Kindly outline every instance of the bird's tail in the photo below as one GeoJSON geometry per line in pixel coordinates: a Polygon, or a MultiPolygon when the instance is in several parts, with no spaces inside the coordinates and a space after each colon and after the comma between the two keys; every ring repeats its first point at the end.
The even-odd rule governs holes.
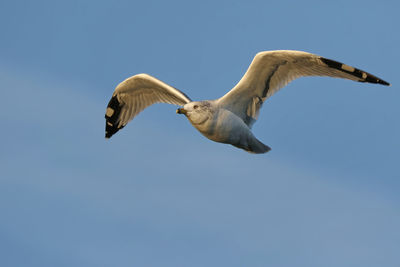
{"type": "Polygon", "coordinates": [[[238,144],[233,144],[233,145],[246,151],[250,153],[259,154],[265,153],[271,150],[272,149],[268,146],[264,144],[252,135],[248,137],[245,142],[241,142],[238,144]]]}
{"type": "Polygon", "coordinates": [[[251,153],[262,154],[260,153],[265,153],[271,150],[272,149],[268,146],[262,143],[262,142],[255,138],[251,138],[253,139],[249,140],[248,146],[248,150],[247,151],[251,153]]]}

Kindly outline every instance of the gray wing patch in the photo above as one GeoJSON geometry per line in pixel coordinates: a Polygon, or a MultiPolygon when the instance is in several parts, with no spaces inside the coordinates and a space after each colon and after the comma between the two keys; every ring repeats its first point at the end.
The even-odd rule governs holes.
{"type": "Polygon", "coordinates": [[[245,116],[244,121],[251,129],[251,127],[255,122],[258,116],[259,112],[260,109],[263,103],[263,100],[258,96],[254,96],[256,97],[253,97],[248,105],[247,104],[246,117],[245,116]]]}
{"type": "Polygon", "coordinates": [[[380,84],[388,86],[391,84],[373,75],[361,70],[342,63],[329,59],[321,57],[320,56],[320,60],[325,64],[331,68],[333,68],[352,75],[360,79],[359,82],[366,82],[380,84]]]}

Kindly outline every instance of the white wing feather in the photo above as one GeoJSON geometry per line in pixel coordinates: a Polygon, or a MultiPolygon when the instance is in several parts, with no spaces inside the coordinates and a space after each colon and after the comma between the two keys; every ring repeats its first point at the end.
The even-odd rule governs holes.
{"type": "Polygon", "coordinates": [[[327,59],[314,54],[300,51],[283,50],[260,52],[255,56],[246,73],[235,87],[225,95],[218,100],[219,105],[231,111],[243,119],[250,128],[257,118],[260,109],[264,101],[291,81],[297,78],[305,76],[326,76],[349,79],[354,81],[376,83],[387,85],[391,85],[377,77],[366,72],[333,60],[327,59]]]}

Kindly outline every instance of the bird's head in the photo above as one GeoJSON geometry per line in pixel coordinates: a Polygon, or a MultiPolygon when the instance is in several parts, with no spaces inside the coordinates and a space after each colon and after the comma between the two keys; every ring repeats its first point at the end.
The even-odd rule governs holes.
{"type": "Polygon", "coordinates": [[[208,120],[211,116],[212,111],[211,110],[211,106],[210,102],[206,101],[202,101],[200,102],[191,102],[176,110],[177,114],[183,114],[190,120],[192,124],[196,125],[198,124],[202,124],[208,120]]]}

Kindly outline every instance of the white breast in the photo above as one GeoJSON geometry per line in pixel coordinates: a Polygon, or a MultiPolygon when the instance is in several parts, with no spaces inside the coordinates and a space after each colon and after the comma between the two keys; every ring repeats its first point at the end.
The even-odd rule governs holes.
{"type": "Polygon", "coordinates": [[[199,131],[207,138],[217,142],[233,144],[238,143],[242,138],[246,137],[250,132],[250,130],[243,120],[233,113],[228,110],[219,108],[215,110],[212,117],[203,124],[193,125],[199,131]]]}

